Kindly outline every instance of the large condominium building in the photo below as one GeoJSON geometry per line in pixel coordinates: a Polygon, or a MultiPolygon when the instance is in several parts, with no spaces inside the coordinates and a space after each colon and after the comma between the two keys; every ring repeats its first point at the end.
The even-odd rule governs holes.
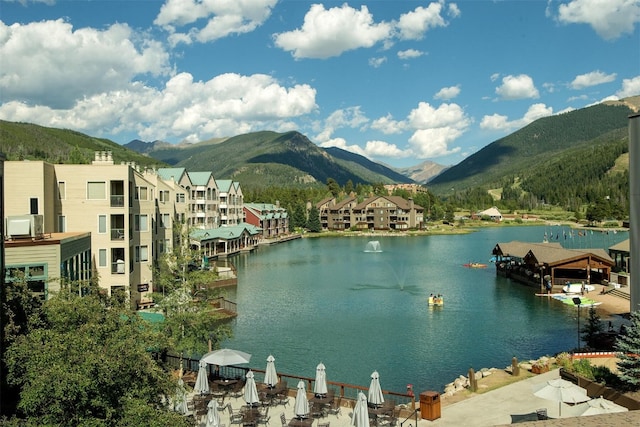
{"type": "Polygon", "coordinates": [[[263,238],[270,239],[276,238],[285,235],[289,233],[289,217],[286,209],[280,207],[279,203],[274,204],[262,203],[246,203],[244,206],[245,222],[254,226],[261,230],[263,238]]]}
{"type": "Polygon", "coordinates": [[[219,198],[220,202],[219,206],[220,210],[220,226],[231,226],[238,225],[244,221],[243,200],[243,195],[239,183],[229,180],[218,180],[217,183],[219,188],[220,194],[219,198]]]}

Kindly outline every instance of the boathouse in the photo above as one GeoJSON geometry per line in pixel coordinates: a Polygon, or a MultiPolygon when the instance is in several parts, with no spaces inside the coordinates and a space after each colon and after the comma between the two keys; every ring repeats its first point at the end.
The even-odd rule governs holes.
{"type": "Polygon", "coordinates": [[[611,270],[615,263],[613,259],[602,249],[565,249],[558,243],[529,243],[515,241],[506,243],[497,243],[492,252],[496,262],[496,273],[505,277],[511,278],[525,284],[543,288],[548,281],[553,285],[563,285],[567,282],[584,282],[588,284],[598,284],[609,280],[611,270]]]}

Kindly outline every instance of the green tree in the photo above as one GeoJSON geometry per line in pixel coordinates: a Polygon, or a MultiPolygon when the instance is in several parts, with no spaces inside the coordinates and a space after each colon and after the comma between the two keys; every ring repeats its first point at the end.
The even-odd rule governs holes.
{"type": "Polygon", "coordinates": [[[341,190],[339,184],[332,178],[328,178],[327,181],[327,185],[328,189],[333,196],[334,197],[338,197],[340,193],[341,190]]]}
{"type": "Polygon", "coordinates": [[[148,350],[157,346],[161,336],[145,321],[133,314],[105,306],[103,301],[95,295],[80,297],[74,293],[62,292],[44,303],[38,315],[31,316],[27,333],[18,337],[7,351],[8,381],[20,389],[18,408],[28,425],[45,425],[104,426],[133,425],[125,421],[144,407],[144,413],[167,421],[165,425],[185,425],[181,417],[162,409],[162,396],[170,396],[176,387],[168,374],[159,367],[148,350]]]}
{"type": "Polygon", "coordinates": [[[619,360],[617,364],[619,374],[619,378],[633,390],[640,390],[640,311],[635,311],[630,314],[631,324],[626,327],[625,333],[619,335],[616,341],[616,349],[620,352],[619,356],[619,360]]]}
{"type": "Polygon", "coordinates": [[[211,348],[218,348],[220,342],[231,335],[231,330],[226,323],[227,318],[212,307],[212,300],[218,298],[219,291],[210,285],[217,279],[214,271],[202,267],[202,255],[191,247],[188,230],[180,224],[176,224],[176,233],[179,237],[171,252],[160,258],[154,270],[154,283],[158,289],[154,296],[159,310],[165,317],[163,324],[163,332],[166,336],[168,350],[180,355],[182,370],[182,359],[184,355],[203,354],[211,348]]]}
{"type": "Polygon", "coordinates": [[[603,331],[604,327],[599,316],[596,311],[595,307],[591,306],[589,309],[587,322],[584,326],[581,331],[583,333],[582,338],[583,341],[586,342],[587,346],[593,349],[595,348],[597,335],[603,331]]]}
{"type": "Polygon", "coordinates": [[[320,213],[318,209],[313,205],[309,213],[309,218],[307,224],[307,229],[311,232],[315,233],[320,232],[322,228],[320,220],[320,213]]]}
{"type": "Polygon", "coordinates": [[[344,187],[344,191],[347,195],[352,193],[354,190],[354,185],[351,179],[349,179],[346,183],[344,187]]]}
{"type": "Polygon", "coordinates": [[[304,203],[300,202],[295,205],[290,222],[294,228],[302,228],[306,227],[307,219],[305,213],[305,209],[303,204],[304,203]]]}

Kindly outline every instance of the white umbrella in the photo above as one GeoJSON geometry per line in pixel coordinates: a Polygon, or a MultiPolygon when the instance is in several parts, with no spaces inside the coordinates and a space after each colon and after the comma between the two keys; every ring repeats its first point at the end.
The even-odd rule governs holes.
{"type": "Polygon", "coordinates": [[[264,379],[264,384],[270,387],[275,386],[278,382],[278,378],[275,366],[275,359],[272,355],[268,355],[267,362],[264,379]]]}
{"type": "Polygon", "coordinates": [[[207,406],[208,406],[208,410],[206,418],[206,427],[218,427],[220,423],[218,410],[217,407],[217,402],[215,399],[211,399],[207,406]]]}
{"type": "Polygon", "coordinates": [[[199,364],[199,368],[196,381],[194,388],[194,392],[201,394],[207,394],[210,390],[209,386],[207,370],[207,365],[206,361],[200,360],[199,364]]]}
{"type": "Polygon", "coordinates": [[[306,393],[305,383],[301,379],[297,386],[297,392],[295,401],[294,412],[297,417],[302,418],[307,416],[309,412],[309,407],[307,398],[306,393]]]}
{"type": "Polygon", "coordinates": [[[246,375],[246,381],[244,391],[244,398],[245,402],[249,405],[253,405],[259,403],[259,398],[255,381],[253,371],[249,370],[246,375]]]}
{"type": "Polygon", "coordinates": [[[180,378],[177,385],[175,401],[174,408],[175,412],[177,412],[183,415],[186,415],[188,411],[187,402],[186,392],[183,380],[180,378]]]}
{"type": "Polygon", "coordinates": [[[562,379],[553,379],[555,380],[550,380],[545,383],[534,386],[534,395],[548,400],[557,401],[559,404],[559,415],[561,415],[561,406],[563,402],[576,404],[590,400],[590,399],[587,395],[586,390],[576,385],[569,381],[562,379]]]}
{"type": "Polygon", "coordinates": [[[628,409],[604,398],[600,397],[576,405],[569,409],[570,416],[585,416],[605,414],[628,411],[628,409]]]}
{"type": "Polygon", "coordinates": [[[375,405],[380,405],[384,403],[384,399],[379,380],[379,375],[377,371],[374,371],[371,375],[371,383],[368,392],[368,402],[369,402],[375,405]]]}
{"type": "Polygon", "coordinates": [[[321,363],[317,365],[316,374],[314,386],[314,394],[326,395],[327,393],[326,375],[325,364],[321,363]]]}
{"type": "Polygon", "coordinates": [[[240,351],[226,348],[217,350],[207,353],[203,357],[202,355],[201,361],[205,361],[207,363],[222,366],[241,364],[249,363],[251,356],[250,354],[240,351]]]}
{"type": "Polygon", "coordinates": [[[358,394],[357,402],[354,408],[352,417],[351,421],[351,425],[357,427],[369,427],[369,417],[367,403],[367,399],[365,395],[360,391],[358,394]]]}

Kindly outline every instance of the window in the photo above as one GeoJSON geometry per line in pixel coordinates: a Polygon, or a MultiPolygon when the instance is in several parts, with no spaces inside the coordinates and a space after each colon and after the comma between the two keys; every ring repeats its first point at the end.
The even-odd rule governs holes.
{"type": "Polygon", "coordinates": [[[106,199],[106,182],[87,182],[87,199],[92,200],[102,200],[106,199]]]}
{"type": "Polygon", "coordinates": [[[170,253],[171,251],[171,240],[169,239],[165,239],[164,242],[164,253],[170,253]]]}
{"type": "Polygon", "coordinates": [[[176,202],[179,203],[185,203],[185,194],[183,193],[177,193],[176,196],[176,202]]]}
{"type": "Polygon", "coordinates": [[[58,182],[58,197],[61,201],[62,200],[66,198],[66,182],[62,181],[58,182]]]}
{"type": "Polygon", "coordinates": [[[62,232],[60,233],[66,232],[66,218],[65,216],[59,215],[58,218],[58,232],[62,232]]]}
{"type": "Polygon", "coordinates": [[[34,215],[38,214],[38,199],[36,198],[30,198],[30,214],[34,215]]]}
{"type": "Polygon", "coordinates": [[[170,214],[166,213],[162,214],[161,215],[161,226],[164,228],[169,228],[171,227],[170,218],[170,214]]]}
{"type": "Polygon", "coordinates": [[[142,215],[135,215],[135,231],[145,232],[149,231],[148,222],[148,215],[144,214],[140,214],[142,215]]]}
{"type": "Polygon", "coordinates": [[[138,262],[144,262],[148,261],[148,246],[136,246],[135,249],[135,261],[138,262]]]}
{"type": "Polygon", "coordinates": [[[105,249],[99,249],[98,254],[98,263],[99,267],[106,267],[107,265],[107,250],[105,249]]]}
{"type": "Polygon", "coordinates": [[[135,195],[135,199],[138,200],[148,200],[148,191],[147,187],[136,187],[135,195]]]}
{"type": "Polygon", "coordinates": [[[99,215],[98,218],[98,233],[103,234],[107,232],[107,219],[106,215],[99,215]]]}
{"type": "Polygon", "coordinates": [[[169,199],[170,196],[169,191],[163,190],[161,191],[159,191],[159,201],[163,203],[171,201],[169,199]]]}

